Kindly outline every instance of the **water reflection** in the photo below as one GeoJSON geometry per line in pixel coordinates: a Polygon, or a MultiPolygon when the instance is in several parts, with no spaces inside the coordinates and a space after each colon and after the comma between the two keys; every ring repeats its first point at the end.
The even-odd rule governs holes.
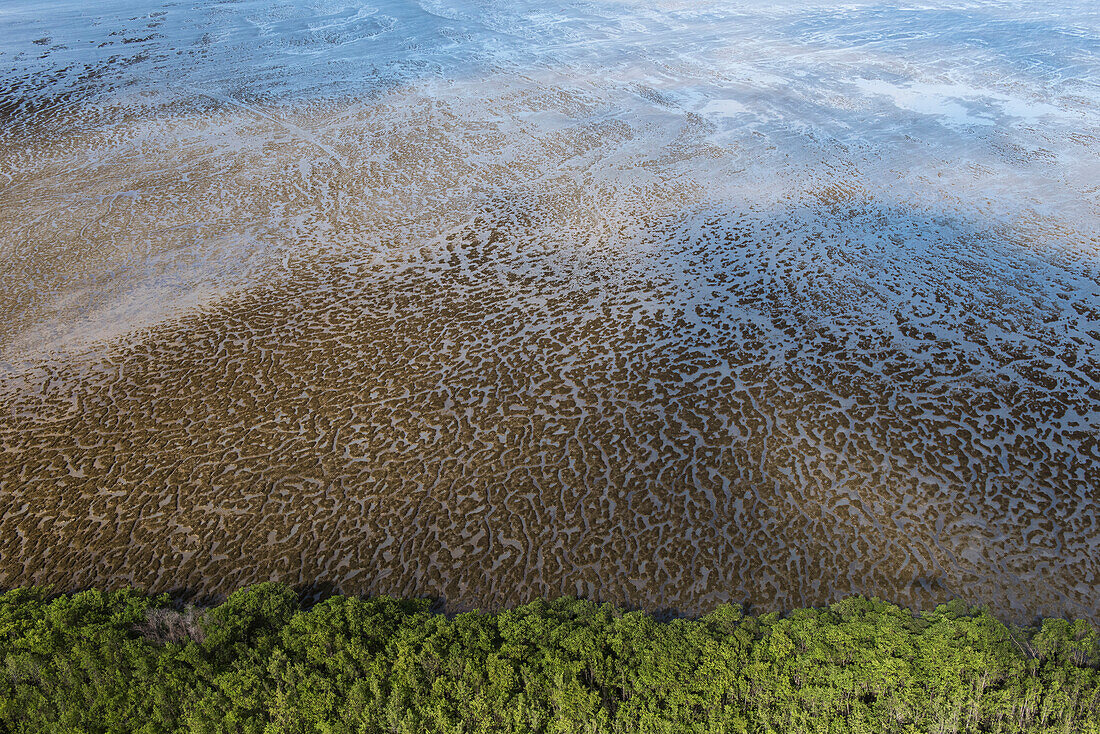
{"type": "Polygon", "coordinates": [[[1098,22],[1086,7],[1067,25],[1054,13],[961,4],[922,9],[863,4],[843,13],[811,6],[574,4],[540,15],[533,7],[242,3],[189,6],[50,6],[38,13],[10,4],[0,46],[14,69],[3,81],[0,179],[0,583],[125,583],[217,593],[267,577],[358,592],[442,595],[455,607],[500,605],[563,592],[694,613],[729,598],[770,606],[818,603],[859,590],[918,605],[960,594],[1022,619],[1036,613],[1095,615],[1100,401],[1096,87],[1098,22]]]}

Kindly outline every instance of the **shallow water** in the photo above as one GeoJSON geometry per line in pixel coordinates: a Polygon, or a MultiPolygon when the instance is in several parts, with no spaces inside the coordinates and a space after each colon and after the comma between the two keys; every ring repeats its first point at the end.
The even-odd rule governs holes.
{"type": "Polygon", "coordinates": [[[17,3],[0,9],[0,584],[121,584],[215,595],[269,577],[316,589],[441,596],[454,608],[491,607],[566,593],[694,614],[728,599],[770,608],[817,604],[857,591],[920,606],[957,595],[1019,620],[1038,614],[1100,615],[1100,115],[1100,14],[1091,3],[429,3],[104,3],[17,3]]]}

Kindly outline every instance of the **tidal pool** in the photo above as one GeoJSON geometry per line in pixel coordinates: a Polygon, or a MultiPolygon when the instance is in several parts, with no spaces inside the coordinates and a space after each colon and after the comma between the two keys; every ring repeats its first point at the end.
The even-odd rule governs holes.
{"type": "Polygon", "coordinates": [[[279,579],[312,591],[437,596],[453,609],[494,608],[563,593],[694,615],[727,600],[780,610],[860,592],[919,607],[954,597],[989,605],[1006,618],[1067,614],[1100,619],[1100,76],[1100,12],[1093,2],[751,2],[122,2],[95,4],[14,0],[0,8],[0,584],[122,585],[216,597],[250,582],[279,579]]]}

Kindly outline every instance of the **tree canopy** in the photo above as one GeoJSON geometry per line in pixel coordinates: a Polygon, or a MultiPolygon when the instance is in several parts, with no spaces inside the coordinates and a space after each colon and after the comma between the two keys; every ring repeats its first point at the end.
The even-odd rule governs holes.
{"type": "Polygon", "coordinates": [[[166,596],[148,596],[131,589],[52,595],[41,589],[15,589],[0,595],[0,732],[291,732],[344,733],[634,732],[822,732],[1100,732],[1100,684],[1097,628],[1085,622],[1050,619],[1028,628],[1007,627],[986,610],[955,602],[918,614],[873,598],[851,597],[825,608],[751,616],[728,604],[703,617],[662,622],[647,614],[571,598],[536,602],[508,611],[450,616],[432,612],[428,601],[335,596],[307,607],[291,588],[272,582],[242,589],[210,609],[179,608],[166,596]]]}

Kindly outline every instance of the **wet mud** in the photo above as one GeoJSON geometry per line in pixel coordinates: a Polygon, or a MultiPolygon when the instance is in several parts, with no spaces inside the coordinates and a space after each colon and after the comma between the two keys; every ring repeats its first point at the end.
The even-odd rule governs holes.
{"type": "MultiPolygon", "coordinates": [[[[578,66],[499,69],[473,78],[401,79],[367,96],[268,100],[197,84],[44,102],[20,87],[5,91],[0,149],[0,587],[49,583],[63,589],[126,584],[216,598],[248,583],[277,578],[305,589],[440,597],[450,609],[492,608],[566,594],[694,615],[728,600],[776,610],[864,593],[919,607],[958,596],[1023,622],[1037,614],[1100,617],[1095,588],[1100,567],[1100,217],[1086,190],[1098,126],[1047,121],[1033,128],[869,127],[864,140],[746,121],[743,103],[687,105],[673,87],[579,75],[578,66]],[[1034,204],[1040,193],[1065,204],[1053,215],[1034,204]],[[936,157],[916,149],[935,140],[936,157]]],[[[868,114],[849,99],[834,114],[868,114]]]]}

